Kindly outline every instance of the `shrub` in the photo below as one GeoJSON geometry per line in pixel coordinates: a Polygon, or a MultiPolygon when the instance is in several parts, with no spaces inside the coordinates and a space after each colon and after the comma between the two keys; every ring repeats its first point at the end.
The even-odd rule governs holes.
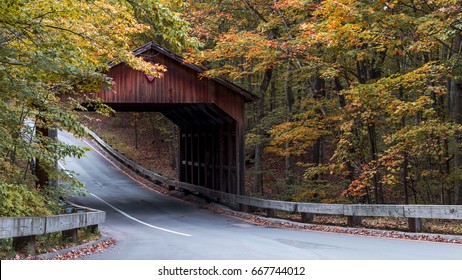
{"type": "Polygon", "coordinates": [[[47,216],[52,214],[51,212],[47,207],[46,199],[36,190],[23,185],[8,184],[0,182],[0,216],[5,217],[35,216],[47,216]]]}

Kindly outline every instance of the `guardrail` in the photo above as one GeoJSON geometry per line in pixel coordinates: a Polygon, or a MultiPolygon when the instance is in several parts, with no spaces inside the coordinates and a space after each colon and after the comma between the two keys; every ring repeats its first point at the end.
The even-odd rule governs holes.
{"type": "Polygon", "coordinates": [[[315,214],[346,216],[349,225],[353,227],[360,225],[363,217],[384,217],[407,218],[410,231],[415,232],[423,231],[424,226],[423,219],[439,219],[462,220],[462,205],[377,205],[355,204],[332,204],[310,203],[279,201],[254,198],[226,193],[187,183],[175,181],[164,177],[142,167],[115,150],[94,133],[90,131],[87,132],[94,138],[96,142],[121,162],[133,170],[147,178],[163,185],[171,190],[177,188],[200,194],[205,197],[236,208],[243,210],[249,207],[254,207],[265,209],[269,216],[276,216],[276,210],[280,210],[290,212],[300,213],[302,218],[302,222],[311,223],[315,214]]]}
{"type": "Polygon", "coordinates": [[[423,230],[423,219],[439,219],[462,220],[462,205],[383,205],[345,204],[332,204],[291,202],[261,199],[224,193],[208,189],[204,187],[178,182],[177,185],[182,189],[197,193],[209,198],[216,199],[226,204],[233,205],[239,205],[240,209],[244,209],[250,206],[267,210],[268,216],[276,216],[275,210],[280,210],[290,212],[300,213],[302,217],[302,222],[308,223],[312,222],[315,214],[333,215],[346,216],[349,226],[356,226],[361,224],[362,217],[384,217],[407,218],[410,232],[419,232],[423,230]]]}
{"type": "Polygon", "coordinates": [[[88,226],[92,232],[98,232],[98,225],[105,221],[105,213],[106,212],[87,208],[80,208],[92,212],[75,213],[41,217],[4,217],[0,218],[0,239],[9,238],[13,238],[13,246],[16,252],[22,252],[26,251],[31,254],[35,254],[35,250],[36,236],[56,232],[62,232],[62,239],[77,242],[77,230],[88,226]]]}
{"type": "Polygon", "coordinates": [[[87,129],[87,133],[103,148],[107,151],[115,158],[131,169],[140,174],[151,180],[155,181],[156,183],[163,184],[171,183],[172,180],[164,177],[141,166],[126,157],[114,149],[103,140],[97,135],[93,132],[87,129]]]}

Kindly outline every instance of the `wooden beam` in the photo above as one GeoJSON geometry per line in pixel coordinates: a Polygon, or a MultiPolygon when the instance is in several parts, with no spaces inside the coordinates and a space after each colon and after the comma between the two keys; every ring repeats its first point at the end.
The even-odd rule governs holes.
{"type": "Polygon", "coordinates": [[[237,170],[237,174],[238,178],[237,179],[239,187],[238,195],[245,195],[245,156],[244,141],[244,137],[243,124],[237,123],[236,124],[236,150],[237,170]]]}
{"type": "Polygon", "coordinates": [[[183,126],[180,127],[179,144],[179,149],[180,149],[178,161],[177,166],[178,164],[178,179],[181,181],[186,181],[186,163],[187,159],[186,158],[186,138],[185,140],[186,134],[186,128],[183,126]]]}
{"type": "Polygon", "coordinates": [[[189,126],[188,128],[190,131],[189,136],[189,157],[188,166],[190,169],[190,174],[191,176],[189,181],[188,182],[192,184],[194,184],[194,181],[196,176],[194,168],[194,154],[195,150],[194,141],[194,128],[193,126],[189,126]]]}
{"type": "Polygon", "coordinates": [[[301,219],[302,223],[312,223],[314,219],[314,214],[310,213],[301,213],[301,219]]]}
{"type": "Polygon", "coordinates": [[[353,227],[354,227],[358,226],[362,224],[362,217],[360,216],[347,216],[347,220],[348,226],[353,227]]]}
{"type": "Polygon", "coordinates": [[[62,239],[63,241],[72,242],[77,242],[77,229],[70,229],[62,232],[62,239]]]}
{"type": "Polygon", "coordinates": [[[13,247],[14,251],[18,253],[22,253],[30,255],[35,255],[36,251],[36,237],[37,236],[33,235],[32,236],[28,236],[16,237],[13,238],[13,247]]]}
{"type": "Polygon", "coordinates": [[[224,148],[225,150],[224,143],[224,130],[223,126],[219,126],[219,149],[218,153],[219,159],[219,182],[220,190],[224,192],[226,192],[226,188],[224,178],[224,168],[223,170],[224,161],[223,157],[224,153],[224,148]]]}
{"type": "Polygon", "coordinates": [[[227,146],[226,144],[227,150],[227,160],[226,164],[228,167],[227,171],[228,191],[229,193],[236,194],[237,192],[236,188],[237,186],[232,185],[232,180],[231,175],[232,177],[232,172],[230,167],[232,166],[232,160],[233,156],[232,152],[233,146],[233,141],[231,133],[232,125],[228,123],[227,128],[227,146]]]}
{"type": "Polygon", "coordinates": [[[195,139],[196,139],[196,151],[197,159],[196,157],[197,165],[197,185],[203,186],[204,185],[202,182],[202,176],[201,172],[202,166],[201,167],[202,161],[201,154],[203,153],[203,149],[201,149],[201,130],[199,125],[196,129],[197,135],[195,139]]]}
{"type": "Polygon", "coordinates": [[[212,176],[212,181],[213,189],[215,190],[219,190],[219,184],[217,184],[216,168],[217,160],[218,147],[217,134],[217,126],[216,126],[212,128],[212,151],[211,155],[212,159],[212,166],[211,170],[212,176]]]}
{"type": "Polygon", "coordinates": [[[272,209],[269,208],[265,209],[265,211],[267,215],[267,217],[274,218],[277,216],[277,213],[275,209],[272,209]]]}
{"type": "Polygon", "coordinates": [[[385,216],[390,217],[404,217],[404,210],[402,206],[392,205],[370,205],[362,204],[360,205],[356,204],[354,205],[344,205],[344,215],[349,216],[377,216],[381,217],[385,216]]]}
{"type": "Polygon", "coordinates": [[[423,219],[421,218],[408,218],[408,223],[409,231],[414,232],[421,232],[424,230],[424,226],[423,219]]]}

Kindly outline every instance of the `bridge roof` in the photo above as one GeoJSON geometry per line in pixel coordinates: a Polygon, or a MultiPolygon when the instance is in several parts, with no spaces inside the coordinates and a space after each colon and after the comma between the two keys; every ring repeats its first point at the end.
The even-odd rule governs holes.
{"type": "MultiPolygon", "coordinates": [[[[162,54],[168,57],[179,64],[186,66],[191,69],[198,73],[202,73],[206,71],[206,69],[196,65],[188,62],[181,56],[153,42],[150,42],[134,50],[133,53],[136,56],[141,56],[147,53],[152,50],[162,54]]],[[[228,88],[233,92],[238,94],[244,97],[245,102],[251,102],[257,100],[258,98],[257,96],[239,86],[222,78],[218,77],[215,77],[210,79],[228,88]]],[[[109,63],[110,68],[111,68],[119,64],[113,64],[109,63]]]]}

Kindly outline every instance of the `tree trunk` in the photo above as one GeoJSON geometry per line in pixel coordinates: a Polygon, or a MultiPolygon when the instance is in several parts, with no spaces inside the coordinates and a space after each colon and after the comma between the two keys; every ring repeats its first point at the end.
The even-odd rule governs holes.
{"type": "MultiPolygon", "coordinates": [[[[408,167],[409,160],[408,159],[408,154],[405,147],[405,149],[402,155],[403,156],[402,173],[402,180],[403,188],[405,199],[405,204],[409,204],[409,200],[408,181],[408,176],[409,172],[408,167]]],[[[399,96],[400,100],[404,100],[404,88],[400,86],[399,92],[399,96]]],[[[401,119],[401,126],[403,129],[406,125],[406,118],[404,115],[401,119]]]]}
{"type": "MultiPolygon", "coordinates": [[[[446,137],[446,139],[444,139],[444,159],[445,157],[444,171],[446,175],[446,176],[450,174],[451,170],[451,163],[450,165],[451,158],[449,152],[449,141],[446,137]]],[[[441,191],[443,196],[442,200],[442,204],[451,204],[451,197],[448,198],[448,200],[445,200],[444,195],[445,191],[448,192],[447,188],[444,188],[445,184],[444,180],[442,180],[442,182],[441,191]]]]}
{"type": "MultiPolygon", "coordinates": [[[[56,186],[57,186],[57,181],[55,180],[50,180],[49,175],[48,168],[43,164],[42,163],[39,158],[36,158],[35,167],[36,167],[35,174],[37,178],[36,184],[36,188],[39,189],[43,189],[51,185],[56,186]]],[[[57,130],[55,129],[51,129],[40,127],[36,127],[36,131],[42,134],[42,137],[48,137],[54,140],[58,139],[57,138],[57,130]]],[[[57,159],[55,162],[55,167],[53,168],[57,168],[57,159]]]]}
{"type": "MultiPolygon", "coordinates": [[[[36,158],[35,167],[36,167],[35,174],[37,178],[36,184],[36,188],[39,189],[43,189],[48,185],[49,179],[48,173],[45,166],[44,166],[39,158],[36,158]]],[[[41,133],[43,137],[47,137],[48,135],[48,129],[41,127],[36,126],[36,131],[37,133],[41,133]]]]}
{"type": "MultiPolygon", "coordinates": [[[[450,92],[453,102],[454,121],[458,124],[462,124],[462,79],[452,79],[451,83],[450,92]]],[[[456,173],[462,171],[462,136],[457,136],[455,139],[454,165],[456,173]]],[[[455,204],[462,205],[462,179],[456,179],[455,184],[455,204]]]]}
{"type": "MultiPolygon", "coordinates": [[[[370,155],[372,160],[375,161],[377,160],[377,139],[375,125],[373,124],[369,124],[368,127],[368,134],[370,145],[370,155]]],[[[373,184],[375,195],[375,202],[376,204],[380,204],[384,203],[383,191],[379,181],[379,177],[377,173],[376,172],[373,176],[373,184]]]]}
{"type": "Polygon", "coordinates": [[[335,88],[336,92],[337,90],[338,96],[339,104],[341,108],[344,108],[346,106],[346,102],[345,95],[340,93],[343,89],[343,87],[339,78],[340,77],[336,77],[334,78],[335,88]]]}
{"type": "Polygon", "coordinates": [[[270,111],[272,111],[277,108],[276,99],[276,86],[275,81],[273,81],[271,82],[270,93],[270,111]]]}
{"type": "MultiPolygon", "coordinates": [[[[286,120],[291,122],[292,109],[294,102],[294,97],[292,87],[290,84],[291,80],[291,68],[289,63],[286,70],[285,83],[285,90],[286,116],[286,120]]],[[[294,182],[294,161],[292,155],[285,155],[285,180],[287,185],[292,185],[294,182]]],[[[286,142],[285,146],[286,150],[290,148],[290,144],[286,142]]]]}
{"type": "MultiPolygon", "coordinates": [[[[313,146],[312,152],[313,156],[313,162],[315,165],[319,165],[321,162],[321,138],[318,138],[313,146]]],[[[317,178],[315,179],[319,179],[321,178],[317,178]]],[[[318,175],[317,177],[319,177],[318,175]]]]}
{"type": "MultiPolygon", "coordinates": [[[[456,76],[451,79],[449,91],[452,103],[454,121],[458,124],[462,124],[462,74],[460,68],[458,73],[452,73],[456,76]]],[[[462,170],[462,136],[458,135],[455,138],[454,164],[455,172],[459,174],[462,170]]],[[[462,179],[456,179],[455,184],[455,204],[462,205],[462,179]]],[[[458,60],[462,54],[462,34],[457,34],[453,42],[453,49],[457,51],[456,55],[458,60]]]]}
{"type": "MultiPolygon", "coordinates": [[[[343,91],[343,87],[342,85],[339,77],[338,76],[334,78],[335,90],[337,91],[338,95],[338,99],[340,108],[342,108],[342,111],[346,106],[346,99],[344,94],[341,94],[342,89],[343,91]]],[[[355,171],[353,166],[349,160],[346,164],[348,172],[347,178],[351,183],[354,179],[355,171]]],[[[354,153],[354,151],[353,146],[349,148],[350,153],[354,153]]],[[[342,135],[345,131],[341,131],[342,135]]]]}
{"type": "Polygon", "coordinates": [[[403,167],[402,178],[403,186],[405,197],[405,204],[409,204],[409,200],[408,185],[408,157],[406,152],[404,152],[403,156],[404,158],[403,163],[403,167]]]}
{"type": "MultiPolygon", "coordinates": [[[[408,154],[406,150],[403,152],[402,177],[402,181],[405,198],[405,204],[409,204],[408,179],[409,174],[408,165],[409,163],[408,154]]],[[[402,127],[405,127],[406,125],[406,119],[403,115],[401,122],[402,127]]],[[[402,100],[402,95],[401,98],[402,100]]]]}
{"type": "Polygon", "coordinates": [[[274,69],[270,68],[265,71],[262,83],[259,92],[260,92],[257,106],[257,134],[260,138],[257,143],[255,147],[254,172],[253,188],[253,192],[258,193],[263,193],[263,166],[262,162],[263,152],[263,140],[262,142],[264,132],[261,127],[261,123],[265,113],[264,108],[265,94],[269,86],[272,75],[273,70],[274,69]]]}
{"type": "MultiPolygon", "coordinates": [[[[314,78],[314,88],[313,97],[316,102],[320,102],[326,95],[325,85],[325,81],[318,75],[314,78]]],[[[316,141],[312,148],[313,162],[316,166],[322,163],[322,137],[319,137],[316,141]]],[[[325,116],[325,110],[321,109],[316,109],[317,114],[325,116]]],[[[318,180],[322,179],[322,174],[317,174],[316,178],[314,178],[318,180]]]]}

